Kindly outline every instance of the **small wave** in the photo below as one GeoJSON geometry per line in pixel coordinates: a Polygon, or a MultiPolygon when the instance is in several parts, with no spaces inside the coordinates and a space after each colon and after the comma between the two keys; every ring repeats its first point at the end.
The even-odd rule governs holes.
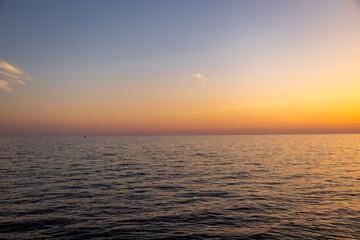
{"type": "Polygon", "coordinates": [[[103,153],[103,156],[113,156],[117,155],[117,153],[103,153]]]}

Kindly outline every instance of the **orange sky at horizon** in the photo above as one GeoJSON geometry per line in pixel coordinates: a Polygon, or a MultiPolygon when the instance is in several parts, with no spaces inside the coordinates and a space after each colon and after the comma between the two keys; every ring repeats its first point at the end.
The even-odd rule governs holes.
{"type": "MultiPolygon", "coordinates": [[[[61,114],[42,112],[40,109],[38,113],[22,111],[21,114],[9,114],[12,118],[1,118],[2,125],[10,126],[10,130],[17,135],[13,129],[18,129],[18,134],[31,135],[145,135],[190,134],[245,134],[278,133],[360,133],[360,113],[357,108],[360,104],[360,93],[355,91],[353,96],[341,95],[334,97],[327,97],[314,99],[310,98],[294,100],[282,100],[243,104],[237,106],[215,105],[207,108],[177,106],[181,108],[168,107],[158,108],[156,113],[151,110],[151,104],[135,105],[132,110],[116,111],[114,106],[106,108],[99,106],[84,107],[80,112],[78,107],[71,109],[67,108],[61,114]],[[27,120],[25,125],[23,119],[27,120]],[[14,115],[18,118],[13,119],[14,115]]],[[[3,133],[8,129],[0,129],[3,133]]]]}

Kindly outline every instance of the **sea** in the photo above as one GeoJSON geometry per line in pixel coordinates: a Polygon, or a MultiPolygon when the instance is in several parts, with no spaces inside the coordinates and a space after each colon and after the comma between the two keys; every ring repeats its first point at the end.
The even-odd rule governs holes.
{"type": "Polygon", "coordinates": [[[360,135],[353,134],[345,135],[335,134],[331,135],[250,135],[204,136],[86,137],[42,137],[0,138],[0,239],[360,239],[360,135]]]}

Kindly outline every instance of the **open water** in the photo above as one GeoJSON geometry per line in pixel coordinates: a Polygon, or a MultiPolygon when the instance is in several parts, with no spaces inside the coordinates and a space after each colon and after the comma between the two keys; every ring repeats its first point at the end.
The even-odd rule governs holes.
{"type": "Polygon", "coordinates": [[[360,239],[360,135],[272,135],[266,136],[185,136],[163,137],[128,137],[0,138],[0,239],[360,239]]]}

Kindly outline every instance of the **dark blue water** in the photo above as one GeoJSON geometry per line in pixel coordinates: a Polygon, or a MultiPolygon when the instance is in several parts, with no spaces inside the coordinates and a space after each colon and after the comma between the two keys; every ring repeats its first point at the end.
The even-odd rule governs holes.
{"type": "Polygon", "coordinates": [[[283,135],[279,136],[194,136],[172,137],[96,137],[40,138],[0,138],[0,239],[7,239],[360,239],[360,135],[283,135]]]}

